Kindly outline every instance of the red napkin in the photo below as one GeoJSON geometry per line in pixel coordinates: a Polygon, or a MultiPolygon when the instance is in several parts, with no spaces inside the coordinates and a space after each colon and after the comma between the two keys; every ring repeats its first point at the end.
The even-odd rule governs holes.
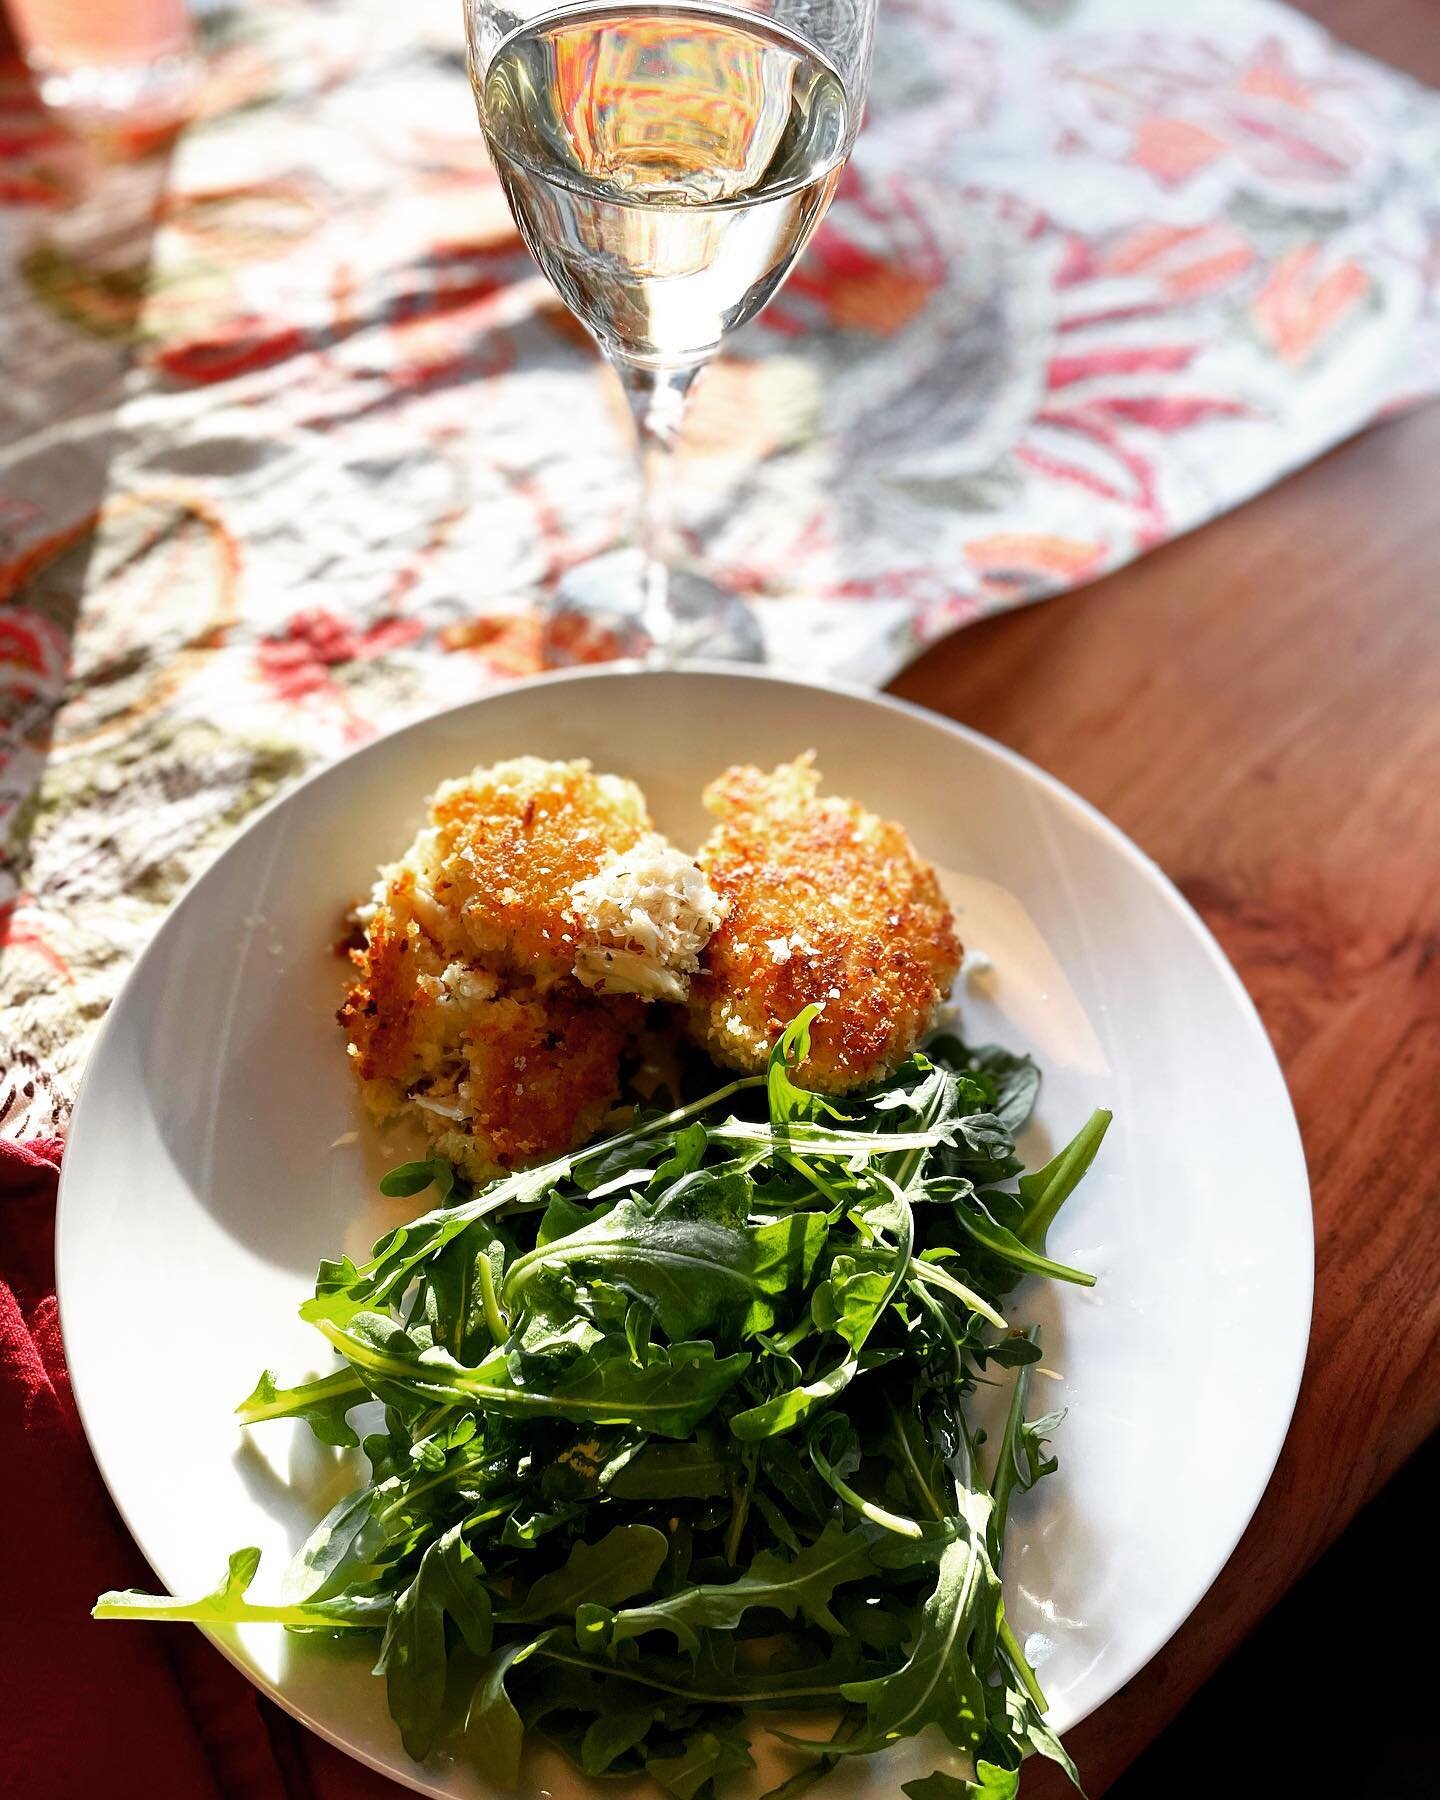
{"type": "Polygon", "coordinates": [[[0,1458],[6,1494],[0,1600],[5,1649],[0,1656],[0,1794],[26,1800],[73,1800],[92,1794],[120,1800],[395,1800],[403,1790],[312,1736],[259,1694],[196,1629],[94,1622],[88,1611],[101,1590],[133,1585],[154,1589],[155,1580],[108,1498],[79,1424],[64,1360],[54,1287],[53,1231],[61,1142],[47,1139],[24,1145],[0,1142],[0,1458]]]}

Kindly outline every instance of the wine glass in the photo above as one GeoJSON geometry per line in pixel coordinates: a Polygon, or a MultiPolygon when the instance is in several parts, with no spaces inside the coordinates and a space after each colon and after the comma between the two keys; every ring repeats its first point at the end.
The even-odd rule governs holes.
{"type": "Polygon", "coordinates": [[[571,571],[558,588],[547,629],[547,659],[573,660],[563,646],[602,633],[625,651],[663,660],[697,654],[759,661],[764,653],[758,622],[741,599],[674,565],[666,494],[688,393],[729,332],[756,315],[780,286],[827,209],[858,130],[869,72],[875,0],[669,0],[575,0],[465,0],[470,73],[482,129],[522,237],[547,277],[620,375],[635,420],[642,458],[643,494],[635,549],[609,553],[571,571]]]}

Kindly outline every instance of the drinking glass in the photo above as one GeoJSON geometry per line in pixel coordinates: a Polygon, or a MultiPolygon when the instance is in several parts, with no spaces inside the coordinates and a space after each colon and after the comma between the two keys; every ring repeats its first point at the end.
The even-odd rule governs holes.
{"type": "Polygon", "coordinates": [[[9,11],[24,58],[35,76],[42,100],[83,127],[175,125],[185,117],[198,84],[199,66],[187,0],[9,0],[9,11]]]}
{"type": "Polygon", "coordinates": [[[779,287],[822,219],[859,128],[870,64],[875,0],[668,0],[572,0],[465,0],[470,72],[480,123],[520,232],[543,272],[616,369],[633,412],[642,458],[643,494],[635,549],[607,554],[569,573],[556,595],[547,636],[550,660],[569,660],[563,645],[599,630],[626,651],[662,660],[694,654],[758,660],[764,653],[757,620],[741,600],[674,564],[667,499],[674,450],[691,386],[730,332],[757,314],[779,287]]]}

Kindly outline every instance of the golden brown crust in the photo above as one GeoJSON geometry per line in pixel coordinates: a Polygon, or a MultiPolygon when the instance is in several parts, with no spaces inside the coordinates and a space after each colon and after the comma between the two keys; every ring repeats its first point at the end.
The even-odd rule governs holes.
{"type": "Polygon", "coordinates": [[[703,802],[721,821],[700,853],[700,863],[728,910],[706,949],[692,992],[689,1028],[706,1050],[726,1066],[758,1070],[783,1027],[809,1003],[825,1007],[811,1030],[811,1054],[801,1077],[809,1085],[837,1093],[881,1079],[914,1048],[956,975],[960,953],[951,915],[932,868],[918,857],[903,827],[880,819],[849,800],[820,797],[811,757],[766,773],[748,765],[731,768],[706,790],[703,802]]]}
{"type": "Polygon", "coordinates": [[[530,1163],[579,1145],[594,1136],[619,1095],[619,1062],[633,1026],[638,1025],[641,1009],[555,994],[525,1000],[517,998],[496,1003],[488,1028],[468,1045],[474,1097],[474,1133],[490,1146],[495,1161],[505,1168],[530,1163]]]}
{"type": "Polygon", "coordinates": [[[347,1036],[359,1076],[366,1081],[390,1081],[406,1086],[434,1071],[437,1055],[445,1050],[444,1008],[447,1002],[443,981],[448,959],[409,912],[408,902],[414,886],[414,874],[402,867],[393,872],[383,901],[374,911],[363,946],[351,950],[350,959],[357,971],[337,1016],[347,1036]]]}
{"type": "MultiPolygon", "coordinates": [[[[570,890],[652,829],[639,789],[576,764],[522,758],[444,785],[433,798],[429,820],[404,858],[386,871],[360,946],[350,951],[356,972],[339,1015],[367,1102],[379,1116],[423,1119],[435,1147],[477,1176],[551,1156],[589,1139],[618,1097],[621,1058],[644,1027],[639,1001],[590,995],[572,976],[576,929],[570,890]]],[[[880,1079],[914,1047],[959,965],[952,919],[932,870],[916,854],[905,832],[844,799],[821,799],[810,758],[769,772],[733,767],[706,791],[705,803],[720,819],[699,860],[727,909],[691,989],[690,1033],[722,1064],[759,1069],[783,1026],[812,1001],[823,1004],[803,1079],[836,1093],[880,1079]]]]}
{"type": "Polygon", "coordinates": [[[477,1176],[563,1152],[591,1137],[618,1096],[621,1053],[642,1019],[639,1004],[601,1004],[572,980],[573,932],[567,920],[569,888],[596,870],[610,850],[625,850],[650,828],[642,797],[633,784],[593,774],[585,763],[555,764],[524,757],[443,786],[432,799],[429,822],[404,858],[386,871],[361,944],[349,952],[356,971],[339,1014],[368,1106],[381,1118],[411,1116],[424,1122],[436,1146],[477,1176]]]}
{"type": "Polygon", "coordinates": [[[441,910],[461,921],[466,949],[544,983],[568,975],[574,954],[569,892],[576,882],[595,874],[610,851],[627,851],[652,827],[641,793],[633,783],[595,774],[586,762],[548,763],[524,757],[440,787],[431,806],[440,870],[433,894],[441,910]]]}

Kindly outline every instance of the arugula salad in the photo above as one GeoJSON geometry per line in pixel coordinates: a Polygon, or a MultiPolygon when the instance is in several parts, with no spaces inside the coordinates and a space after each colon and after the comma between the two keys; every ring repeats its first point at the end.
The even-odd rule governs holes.
{"type": "Polygon", "coordinates": [[[282,1604],[248,1599],[260,1552],[239,1549],[215,1592],[192,1602],[119,1591],[101,1596],[97,1618],[280,1624],[302,1633],[372,1634],[392,1716],[413,1759],[443,1747],[503,1787],[517,1784],[526,1734],[542,1734],[590,1777],[647,1774],[677,1800],[702,1800],[754,1767],[750,1739],[761,1724],[785,1744],[794,1771],[768,1798],[790,1800],[839,1763],[937,1726],[971,1771],[907,1781],[909,1800],[1006,1800],[1032,1751],[1077,1771],[1045,1719],[1046,1697],[1007,1618],[1001,1585],[1007,1518],[1016,1495],[1056,1468],[1047,1446],[1061,1415],[1030,1416],[1039,1335],[1008,1317],[1005,1297],[1028,1275],[1090,1285],[1094,1278],[1047,1255],[1047,1230],[1091,1163],[1111,1118],[1097,1111],[1051,1162],[1026,1174],[1014,1150],[1041,1080],[1029,1058],[940,1036],[877,1087],[833,1101],[799,1085],[813,1007],[786,1030],[767,1068],[578,1150],[476,1189],[440,1160],[403,1165],[381,1184],[395,1198],[431,1192],[431,1209],[381,1238],[368,1262],[326,1261],[302,1310],[344,1360],[337,1372],[284,1389],[268,1371],[238,1410],[244,1424],[303,1418],[322,1443],[362,1448],[370,1479],[334,1507],[293,1560],[282,1604]],[[978,1386],[1009,1384],[1003,1427],[986,1439],[969,1410],[978,1386]],[[360,1441],[352,1414],[366,1402],[380,1423],[360,1441]]]}

